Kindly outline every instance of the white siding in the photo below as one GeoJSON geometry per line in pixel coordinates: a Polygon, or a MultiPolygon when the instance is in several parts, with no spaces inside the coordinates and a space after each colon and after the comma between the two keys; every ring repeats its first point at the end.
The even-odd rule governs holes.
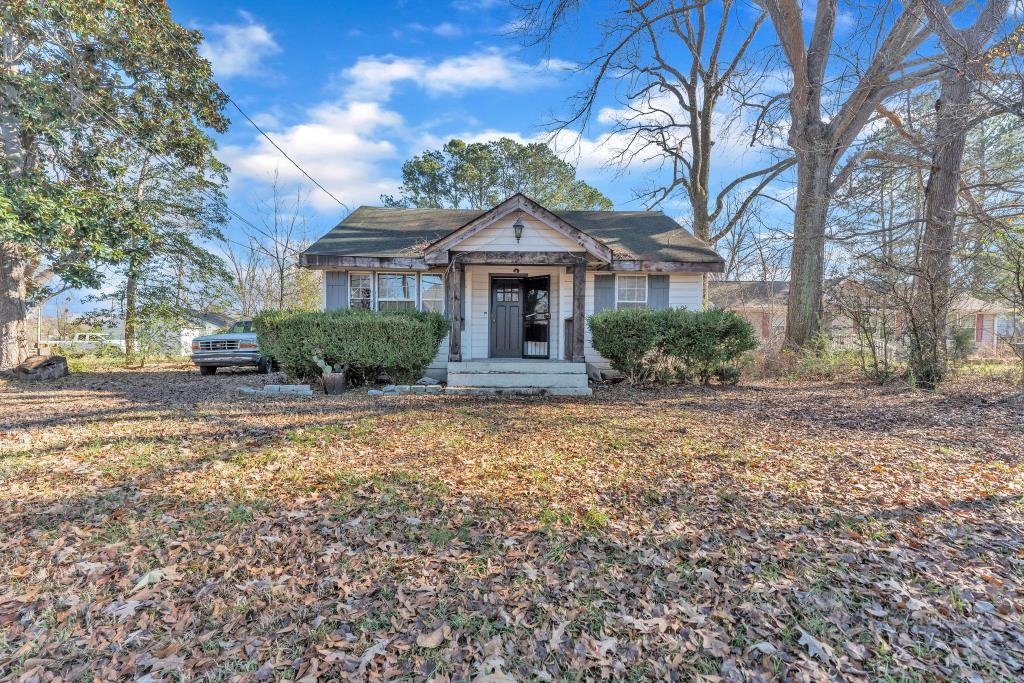
{"type": "Polygon", "coordinates": [[[583,247],[525,212],[513,212],[477,233],[453,246],[453,250],[462,251],[583,251],[583,247]],[[518,217],[525,225],[521,240],[517,243],[512,226],[518,217]]]}

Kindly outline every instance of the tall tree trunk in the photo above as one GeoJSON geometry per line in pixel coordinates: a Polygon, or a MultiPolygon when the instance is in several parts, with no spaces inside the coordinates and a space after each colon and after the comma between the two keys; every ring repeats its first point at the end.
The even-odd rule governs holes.
{"type": "Polygon", "coordinates": [[[28,262],[19,246],[11,243],[0,242],[0,370],[10,369],[23,361],[26,355],[26,343],[25,322],[27,311],[27,278],[28,262]]]}
{"type": "Polygon", "coordinates": [[[137,274],[134,262],[129,267],[126,283],[125,294],[124,325],[125,361],[127,366],[134,366],[136,362],[137,332],[137,289],[138,285],[137,274]]]}
{"type": "Polygon", "coordinates": [[[819,333],[823,288],[825,245],[825,224],[830,198],[829,186],[833,167],[830,150],[816,144],[810,149],[798,152],[797,175],[797,188],[790,272],[790,288],[787,309],[785,343],[790,348],[802,348],[819,333]]]}
{"type": "Polygon", "coordinates": [[[941,80],[940,95],[936,105],[937,116],[934,149],[930,173],[925,192],[925,227],[912,294],[910,324],[911,342],[909,364],[914,378],[920,385],[931,388],[941,381],[947,370],[947,354],[945,335],[950,298],[950,284],[953,248],[956,234],[956,206],[961,177],[961,168],[968,129],[968,114],[972,85],[966,72],[950,70],[941,80]]]}
{"type": "MultiPolygon", "coordinates": [[[[8,242],[0,242],[0,370],[12,368],[24,360],[26,353],[25,319],[27,311],[29,264],[22,246],[8,242]]],[[[0,91],[0,150],[3,156],[0,160],[0,175],[5,181],[16,180],[22,176],[28,163],[28,156],[23,137],[23,129],[14,108],[18,93],[13,85],[7,84],[0,91]]],[[[18,48],[15,44],[15,36],[8,30],[0,39],[0,69],[5,75],[12,76],[17,73],[17,56],[18,48]]]]}

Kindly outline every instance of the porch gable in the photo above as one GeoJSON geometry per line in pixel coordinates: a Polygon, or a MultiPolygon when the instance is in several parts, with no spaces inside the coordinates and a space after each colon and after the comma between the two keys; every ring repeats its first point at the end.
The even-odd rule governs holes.
{"type": "Polygon", "coordinates": [[[503,202],[428,246],[424,252],[424,261],[429,265],[447,265],[451,258],[450,252],[499,251],[538,251],[538,245],[543,251],[556,252],[583,251],[595,260],[608,264],[613,260],[612,250],[599,240],[572,225],[539,204],[521,194],[516,194],[503,202]],[[518,240],[510,242],[509,237],[512,233],[515,214],[521,214],[531,218],[529,228],[532,233],[526,241],[518,240]],[[498,233],[487,239],[487,232],[498,233]]]}

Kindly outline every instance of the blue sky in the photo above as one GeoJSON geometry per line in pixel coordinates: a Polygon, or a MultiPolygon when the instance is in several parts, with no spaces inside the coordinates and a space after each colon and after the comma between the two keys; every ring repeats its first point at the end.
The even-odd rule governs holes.
{"type": "MultiPolygon", "coordinates": [[[[546,134],[543,126],[582,82],[571,72],[572,60],[524,48],[518,38],[508,34],[517,14],[503,2],[459,0],[453,2],[211,3],[200,0],[171,0],[172,15],[180,24],[201,29],[208,38],[202,52],[214,65],[215,77],[239,104],[302,166],[349,206],[376,203],[381,192],[396,193],[403,161],[427,148],[441,146],[450,136],[486,140],[506,133],[525,140],[546,134]]],[[[229,196],[232,207],[245,214],[258,197],[267,195],[269,179],[276,168],[285,182],[301,182],[298,172],[229,106],[233,127],[219,140],[222,159],[232,167],[229,196]]],[[[581,162],[581,176],[611,194],[623,206],[630,196],[611,181],[613,173],[602,170],[600,160],[587,158],[585,153],[572,160],[581,162]]],[[[312,188],[308,200],[324,230],[345,212],[327,196],[312,188]]]]}
{"type": "MultiPolygon", "coordinates": [[[[587,81],[572,68],[597,45],[601,36],[593,16],[581,15],[562,33],[550,51],[527,47],[512,31],[519,13],[501,0],[455,0],[448,2],[389,2],[285,3],[260,0],[242,3],[170,0],[173,16],[180,24],[202,30],[207,37],[202,53],[214,64],[215,77],[239,104],[298,162],[347,205],[376,204],[380,194],[397,192],[402,161],[455,136],[468,140],[486,140],[508,134],[521,140],[546,139],[552,118],[568,112],[568,101],[587,81]]],[[[232,209],[251,215],[256,199],[267,196],[269,180],[276,169],[284,182],[311,185],[230,107],[233,125],[219,140],[222,159],[232,167],[229,196],[232,209]]],[[[604,191],[620,210],[642,208],[633,198],[633,190],[649,182],[657,168],[639,163],[624,170],[606,166],[615,146],[604,123],[597,121],[581,138],[565,133],[555,143],[566,159],[578,166],[580,177],[604,191]]],[[[313,233],[324,232],[345,212],[319,190],[309,190],[313,233]]],[[[665,209],[674,215],[686,210],[678,201],[665,209]]],[[[603,106],[616,106],[611,92],[603,106]]]]}

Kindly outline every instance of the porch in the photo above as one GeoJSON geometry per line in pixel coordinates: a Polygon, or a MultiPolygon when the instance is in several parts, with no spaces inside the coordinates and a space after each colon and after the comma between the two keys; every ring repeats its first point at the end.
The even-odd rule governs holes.
{"type": "Polygon", "coordinates": [[[584,253],[561,252],[477,252],[451,253],[445,280],[445,307],[452,324],[447,353],[450,374],[452,365],[463,361],[500,360],[503,367],[529,360],[556,361],[584,365],[587,257],[584,253]]]}

